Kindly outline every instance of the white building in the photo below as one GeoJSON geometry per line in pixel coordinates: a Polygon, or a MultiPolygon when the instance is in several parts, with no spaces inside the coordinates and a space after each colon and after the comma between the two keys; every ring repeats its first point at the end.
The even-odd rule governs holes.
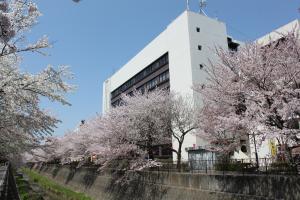
{"type": "Polygon", "coordinates": [[[294,30],[299,32],[300,34],[300,20],[297,19],[293,21],[265,35],[261,37],[254,42],[256,42],[262,45],[266,45],[273,41],[276,41],[283,37],[283,35],[288,33],[294,30]]]}
{"type": "MultiPolygon", "coordinates": [[[[204,69],[208,64],[209,60],[216,60],[217,58],[214,52],[215,47],[228,48],[236,50],[239,44],[234,41],[227,35],[226,26],[223,22],[208,17],[200,14],[189,11],[185,11],[178,17],[158,36],[117,72],[105,81],[103,87],[103,111],[106,112],[113,105],[118,103],[120,93],[130,93],[134,88],[139,89],[150,89],[154,87],[168,88],[172,91],[179,93],[183,95],[189,95],[195,100],[193,101],[201,104],[201,101],[197,100],[197,94],[190,88],[195,84],[204,83],[206,76],[204,69]]],[[[189,156],[185,150],[187,148],[203,146],[203,141],[194,135],[190,134],[186,136],[183,146],[183,159],[186,160],[189,156]]],[[[173,145],[175,149],[177,144],[175,141],[173,145]]]]}
{"type": "MultiPolygon", "coordinates": [[[[201,105],[201,101],[198,94],[193,91],[191,87],[195,84],[204,83],[206,80],[206,74],[204,70],[209,61],[218,61],[214,51],[215,47],[227,48],[233,50],[237,50],[239,43],[227,35],[226,27],[225,23],[215,19],[210,18],[201,14],[189,11],[185,11],[178,17],[160,34],[142,50],[118,71],[104,82],[103,87],[103,111],[104,113],[119,102],[121,93],[125,93],[129,94],[133,89],[150,90],[155,87],[166,88],[183,95],[187,95],[192,97],[194,102],[201,105]]],[[[294,29],[299,29],[300,24],[300,20],[296,20],[256,40],[259,44],[267,44],[282,37],[281,33],[285,33],[294,29]]],[[[185,138],[182,155],[183,160],[188,160],[188,155],[186,149],[198,149],[205,145],[205,142],[193,134],[189,134],[185,138]]],[[[261,158],[268,157],[274,153],[274,141],[265,141],[258,149],[258,156],[261,158]]],[[[253,142],[243,141],[247,148],[247,153],[249,156],[249,144],[250,146],[251,158],[255,158],[255,152],[253,142]]],[[[247,158],[247,155],[240,151],[233,154],[237,158],[247,158]]],[[[177,141],[172,144],[176,150],[177,141]]]]}

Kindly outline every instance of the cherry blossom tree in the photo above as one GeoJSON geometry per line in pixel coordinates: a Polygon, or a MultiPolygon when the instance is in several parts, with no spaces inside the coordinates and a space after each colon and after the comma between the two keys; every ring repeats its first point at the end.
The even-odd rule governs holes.
{"type": "Polygon", "coordinates": [[[147,150],[150,159],[153,159],[153,146],[160,144],[167,144],[171,142],[169,133],[166,124],[170,123],[169,122],[167,109],[169,108],[170,98],[167,91],[157,89],[153,91],[144,93],[138,92],[138,91],[133,94],[133,96],[127,95],[123,95],[122,100],[123,106],[120,106],[119,109],[124,109],[124,114],[127,114],[127,120],[130,122],[125,122],[129,125],[128,129],[135,139],[137,144],[147,150]]]}
{"type": "MultiPolygon", "coordinates": [[[[169,126],[169,130],[171,133],[173,138],[173,142],[177,143],[176,148],[173,143],[173,146],[172,151],[176,154],[177,158],[176,157],[177,163],[177,168],[180,172],[181,168],[182,154],[182,146],[184,141],[187,134],[190,134],[197,129],[198,125],[197,120],[197,113],[195,109],[195,105],[194,105],[192,100],[189,96],[184,97],[178,94],[170,94],[170,107],[165,109],[165,112],[169,112],[168,118],[169,126]]],[[[168,122],[164,125],[168,126],[168,122]]]]}
{"type": "MultiPolygon", "coordinates": [[[[179,171],[181,164],[182,145],[186,135],[190,133],[197,128],[196,120],[194,106],[190,98],[187,98],[162,90],[157,89],[146,93],[135,92],[132,96],[128,95],[122,95],[122,105],[112,109],[103,119],[107,121],[101,123],[107,125],[103,130],[111,130],[107,136],[109,138],[110,144],[115,144],[116,149],[121,153],[128,152],[131,154],[139,149],[140,161],[144,159],[148,153],[148,158],[153,159],[152,150],[153,146],[159,144],[171,144],[172,138],[177,145],[171,146],[171,150],[177,155],[177,167],[179,171]],[[119,146],[126,144],[122,147],[127,150],[119,149],[119,146]]],[[[114,155],[118,155],[118,153],[114,153],[114,155]]]]}
{"type": "Polygon", "coordinates": [[[167,126],[165,126],[167,118],[167,114],[164,109],[168,107],[169,99],[166,91],[159,90],[143,93],[135,91],[132,96],[128,95],[122,95],[122,101],[121,105],[111,109],[106,115],[102,117],[102,123],[97,123],[102,125],[102,130],[107,131],[104,135],[104,141],[106,141],[106,148],[111,156],[106,156],[107,159],[111,158],[118,159],[129,158],[129,169],[141,169],[148,165],[149,168],[149,162],[152,165],[157,165],[157,163],[153,162],[153,145],[159,145],[168,144],[172,141],[167,126]]]}
{"type": "Polygon", "coordinates": [[[97,155],[99,159],[97,164],[103,164],[103,162],[100,162],[100,158],[101,158],[108,153],[104,153],[106,144],[103,138],[105,133],[102,129],[103,125],[102,118],[103,117],[97,116],[85,122],[86,123],[82,123],[73,131],[71,131],[64,135],[60,140],[60,144],[55,153],[61,160],[61,164],[70,163],[76,161],[80,161],[80,165],[85,163],[86,160],[92,155],[97,155]]]}
{"type": "MultiPolygon", "coordinates": [[[[145,94],[136,91],[133,96],[122,95],[122,105],[113,108],[103,116],[97,116],[89,120],[82,124],[73,131],[70,132],[59,139],[59,144],[55,147],[50,149],[55,149],[54,153],[60,158],[62,163],[69,163],[76,159],[82,159],[92,154],[97,155],[97,159],[96,163],[107,166],[114,161],[119,160],[128,160],[128,164],[127,169],[140,169],[158,164],[153,161],[153,145],[171,143],[171,136],[166,125],[169,115],[165,111],[169,103],[169,97],[166,91],[156,90],[145,94]]],[[[44,148],[50,148],[44,144],[44,148]]]]}
{"type": "Polygon", "coordinates": [[[59,137],[48,137],[43,144],[38,146],[30,151],[26,155],[25,162],[49,162],[58,161],[62,164],[69,164],[74,162],[78,162],[80,166],[86,162],[88,158],[92,155],[97,155],[98,158],[96,162],[98,164],[104,164],[107,159],[113,159],[112,155],[109,150],[106,149],[107,142],[104,140],[104,136],[105,132],[101,128],[105,127],[103,123],[102,117],[97,116],[87,121],[84,123],[82,123],[72,131],[67,131],[63,136],[59,137]]]}
{"type": "Polygon", "coordinates": [[[148,167],[160,165],[154,160],[153,153],[153,146],[160,145],[171,144],[172,139],[179,144],[172,147],[172,151],[176,153],[178,170],[180,170],[181,162],[182,145],[184,141],[185,136],[197,128],[197,126],[194,108],[191,99],[185,99],[179,95],[169,94],[169,92],[158,89],[154,91],[143,93],[136,91],[131,95],[122,95],[122,102],[119,106],[112,108],[109,112],[102,116],[97,116],[87,121],[71,132],[67,134],[58,141],[62,144],[54,148],[56,156],[60,158],[62,163],[69,163],[73,160],[79,160],[91,155],[97,155],[96,163],[101,164],[104,168],[109,166],[119,160],[126,160],[129,164],[123,169],[140,170],[148,167]]]}
{"type": "Polygon", "coordinates": [[[213,62],[207,72],[209,77],[207,85],[201,85],[195,86],[195,90],[200,92],[203,98],[204,105],[201,111],[199,127],[201,131],[200,135],[204,136],[211,141],[216,141],[215,149],[221,146],[230,151],[239,144],[239,138],[246,134],[255,134],[259,142],[272,138],[276,138],[279,144],[292,145],[299,142],[300,134],[299,130],[300,104],[300,53],[299,35],[297,31],[294,31],[285,35],[280,39],[276,41],[271,41],[266,45],[255,43],[247,44],[236,52],[229,52],[226,50],[216,50],[220,60],[218,63],[213,62]]]}
{"type": "Polygon", "coordinates": [[[41,72],[36,75],[20,71],[21,59],[21,52],[36,52],[44,54],[43,49],[49,47],[48,39],[44,36],[36,42],[32,44],[27,44],[25,35],[37,22],[38,17],[41,15],[36,5],[32,1],[18,0],[8,0],[0,2],[0,145],[0,156],[13,158],[15,154],[27,148],[35,147],[44,136],[51,134],[59,120],[48,111],[40,108],[39,102],[42,96],[52,101],[56,101],[65,105],[70,105],[65,99],[64,95],[75,88],[64,81],[73,77],[69,71],[67,67],[61,66],[56,69],[50,65],[41,72]]]}
{"type": "Polygon", "coordinates": [[[0,47],[1,51],[0,56],[5,57],[12,54],[16,55],[16,53],[29,51],[38,52],[42,53],[40,50],[50,46],[49,45],[48,40],[46,36],[43,37],[36,42],[32,44],[27,44],[25,35],[37,22],[38,18],[41,14],[38,9],[36,4],[31,1],[17,0],[5,0],[0,2],[0,47]]]}

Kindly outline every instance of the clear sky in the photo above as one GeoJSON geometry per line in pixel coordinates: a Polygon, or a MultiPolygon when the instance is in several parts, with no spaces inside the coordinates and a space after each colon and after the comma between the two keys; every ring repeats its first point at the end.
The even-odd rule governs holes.
{"type": "MultiPolygon", "coordinates": [[[[54,46],[47,51],[50,55],[46,57],[40,55],[25,54],[21,68],[26,71],[35,73],[43,69],[46,65],[51,64],[55,66],[65,64],[70,66],[76,78],[71,82],[79,87],[77,91],[67,96],[72,106],[66,107],[50,102],[43,102],[43,107],[51,110],[62,122],[54,134],[61,135],[68,129],[72,129],[83,119],[88,119],[97,113],[101,113],[102,97],[102,82],[122,66],[161,32],[165,29],[168,24],[185,10],[185,0],[82,0],[79,4],[69,0],[35,0],[43,15],[29,35],[29,42],[43,35],[48,35],[54,46]]],[[[299,18],[298,7],[300,7],[300,0],[208,0],[206,12],[211,17],[216,17],[227,24],[228,33],[236,39],[243,41],[251,41],[295,19],[299,18]]],[[[198,0],[191,0],[191,9],[195,11],[199,10],[197,6],[198,0]]]]}

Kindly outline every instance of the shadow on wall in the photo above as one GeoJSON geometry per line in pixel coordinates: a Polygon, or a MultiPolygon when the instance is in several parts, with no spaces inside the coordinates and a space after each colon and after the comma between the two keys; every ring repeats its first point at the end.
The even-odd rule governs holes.
{"type": "MultiPolygon", "coordinates": [[[[60,170],[61,168],[57,166],[53,169],[52,173],[52,177],[55,178],[60,170]]],[[[47,169],[46,168],[46,170],[47,170],[47,169]]]]}
{"type": "MultiPolygon", "coordinates": [[[[86,190],[89,189],[93,186],[95,181],[97,178],[98,174],[97,169],[96,167],[84,168],[79,168],[72,166],[67,167],[69,168],[68,173],[66,177],[67,177],[64,182],[66,185],[73,181],[73,179],[77,173],[82,173],[83,175],[83,176],[80,180],[80,185],[84,186],[85,191],[86,190]]],[[[57,172],[60,170],[58,169],[56,170],[58,170],[57,172]]],[[[55,176],[52,177],[55,178],[55,176]]]]}
{"type": "Polygon", "coordinates": [[[273,199],[279,199],[292,200],[299,199],[300,195],[300,186],[299,177],[295,176],[282,176],[278,175],[262,176],[253,175],[245,176],[233,176],[235,175],[227,176],[218,176],[213,176],[215,177],[210,179],[211,185],[216,185],[212,190],[223,192],[256,196],[265,197],[273,199]]]}
{"type": "Polygon", "coordinates": [[[88,168],[85,170],[85,174],[83,178],[82,183],[85,187],[85,189],[88,189],[92,187],[94,183],[97,178],[98,174],[97,168],[88,168]]]}
{"type": "Polygon", "coordinates": [[[160,186],[156,184],[152,183],[146,183],[145,181],[144,174],[137,172],[130,172],[116,171],[118,172],[113,172],[111,181],[110,182],[108,186],[106,187],[105,192],[108,193],[112,194],[112,199],[117,200],[122,200],[126,199],[139,200],[144,199],[142,200],[152,199],[150,200],[159,199],[163,199],[164,195],[167,193],[167,189],[164,189],[160,186]]]}
{"type": "Polygon", "coordinates": [[[96,167],[73,168],[69,166],[44,166],[41,168],[35,168],[42,173],[52,175],[59,182],[73,186],[82,192],[86,192],[97,199],[114,200],[178,200],[176,199],[185,200],[239,200],[257,200],[276,199],[293,200],[300,199],[300,176],[282,175],[254,175],[232,174],[200,174],[180,173],[150,172],[125,172],[121,170],[109,170],[99,173],[96,167]]]}
{"type": "Polygon", "coordinates": [[[44,163],[40,164],[33,165],[32,167],[29,168],[37,171],[40,173],[47,172],[51,171],[50,172],[51,176],[54,178],[56,177],[61,168],[59,165],[48,165],[44,163]]]}
{"type": "Polygon", "coordinates": [[[66,181],[65,179],[65,184],[68,184],[71,180],[72,182],[72,178],[73,180],[75,173],[76,175],[76,168],[70,167],[70,173],[69,171],[66,181]]]}

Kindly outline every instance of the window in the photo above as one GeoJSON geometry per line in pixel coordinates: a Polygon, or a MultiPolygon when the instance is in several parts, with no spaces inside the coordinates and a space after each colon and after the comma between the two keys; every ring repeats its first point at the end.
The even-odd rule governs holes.
{"type": "Polygon", "coordinates": [[[200,69],[203,69],[204,67],[203,63],[202,65],[201,63],[199,66],[200,69]]]}
{"type": "Polygon", "coordinates": [[[245,153],[247,153],[247,149],[246,140],[240,140],[241,147],[241,151],[245,153]]]}
{"type": "Polygon", "coordinates": [[[168,78],[169,74],[168,73],[170,72],[167,71],[159,75],[157,82],[158,83],[156,84],[161,83],[167,80],[169,77],[168,78]]]}
{"type": "MultiPolygon", "coordinates": [[[[115,98],[123,92],[127,91],[129,89],[142,80],[154,72],[167,64],[168,64],[168,53],[165,54],[151,64],[145,68],[140,72],[134,76],[118,88],[111,93],[111,99],[115,98]]],[[[159,82],[159,79],[158,76],[156,82],[151,83],[148,87],[152,87],[156,86],[159,82]]],[[[146,86],[145,84],[144,86],[146,86]]]]}
{"type": "Polygon", "coordinates": [[[197,32],[200,32],[200,28],[198,26],[196,29],[197,32]]]}
{"type": "Polygon", "coordinates": [[[200,45],[198,45],[198,50],[202,51],[200,50],[202,50],[202,46],[200,45]]]}

